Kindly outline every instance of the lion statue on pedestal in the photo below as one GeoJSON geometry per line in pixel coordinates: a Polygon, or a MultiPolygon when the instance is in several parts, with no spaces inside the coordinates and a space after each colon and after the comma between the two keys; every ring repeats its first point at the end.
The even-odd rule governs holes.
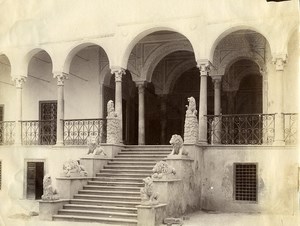
{"type": "Polygon", "coordinates": [[[59,198],[59,197],[57,193],[56,189],[53,188],[52,183],[52,179],[50,175],[48,174],[46,174],[43,179],[43,191],[42,200],[58,200],[59,198]]]}
{"type": "Polygon", "coordinates": [[[172,136],[170,140],[170,143],[173,147],[172,151],[170,155],[188,155],[188,152],[183,149],[183,140],[181,136],[176,134],[172,135],[172,136]]]}

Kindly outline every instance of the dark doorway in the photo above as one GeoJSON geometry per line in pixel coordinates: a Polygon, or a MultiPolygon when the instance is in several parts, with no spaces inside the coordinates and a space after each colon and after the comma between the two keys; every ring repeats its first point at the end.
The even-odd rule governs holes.
{"type": "Polygon", "coordinates": [[[4,107],[2,104],[0,107],[0,144],[3,144],[4,142],[4,134],[5,136],[4,131],[4,122],[3,124],[4,116],[4,107]]]}
{"type": "Polygon", "coordinates": [[[38,142],[42,145],[52,145],[56,144],[56,133],[57,127],[56,129],[57,111],[57,101],[40,101],[39,105],[40,119],[39,117],[40,123],[40,138],[39,136],[40,142],[38,142]]]}
{"type": "Polygon", "coordinates": [[[44,167],[44,162],[27,162],[27,191],[26,198],[29,199],[41,199],[41,197],[43,194],[43,187],[44,167]]]}

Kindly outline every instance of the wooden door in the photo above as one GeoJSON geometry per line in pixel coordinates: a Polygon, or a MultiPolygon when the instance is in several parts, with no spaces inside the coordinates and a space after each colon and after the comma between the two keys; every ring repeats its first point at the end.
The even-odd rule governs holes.
{"type": "Polygon", "coordinates": [[[43,193],[43,187],[44,167],[44,163],[42,162],[27,162],[27,191],[26,198],[29,199],[41,199],[41,197],[43,193]]]}

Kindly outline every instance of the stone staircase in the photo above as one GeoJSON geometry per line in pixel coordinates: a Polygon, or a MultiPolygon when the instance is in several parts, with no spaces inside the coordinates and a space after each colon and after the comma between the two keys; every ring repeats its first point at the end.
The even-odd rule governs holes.
{"type": "Polygon", "coordinates": [[[117,156],[113,159],[90,181],[71,199],[69,204],[65,204],[63,208],[58,211],[58,214],[53,216],[53,221],[63,220],[67,221],[90,222],[99,222],[108,224],[127,225],[137,225],[137,210],[136,206],[140,204],[141,200],[140,193],[140,188],[143,187],[143,179],[152,174],[152,169],[155,164],[167,156],[171,151],[171,146],[128,146],[119,152],[117,156]]]}

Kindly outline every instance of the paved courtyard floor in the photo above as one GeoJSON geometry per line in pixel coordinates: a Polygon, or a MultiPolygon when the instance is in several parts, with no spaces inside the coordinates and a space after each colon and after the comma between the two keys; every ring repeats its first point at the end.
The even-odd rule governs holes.
{"type": "MultiPolygon", "coordinates": [[[[184,226],[296,226],[300,225],[300,220],[299,216],[275,215],[249,214],[225,213],[208,213],[200,211],[186,216],[184,222],[184,226]]],[[[62,222],[40,221],[38,216],[34,216],[30,217],[25,215],[13,215],[5,219],[0,223],[1,226],[83,226],[107,226],[107,224],[94,223],[76,222],[62,222]]]]}
{"type": "MultiPolygon", "coordinates": [[[[230,213],[210,212],[199,211],[189,214],[184,217],[184,226],[296,226],[300,225],[300,214],[296,215],[288,215],[254,214],[230,213]]],[[[5,216],[2,210],[0,213],[0,226],[83,226],[107,226],[107,224],[94,223],[76,222],[66,222],[40,221],[39,216],[35,216],[38,211],[38,206],[37,202],[23,201],[20,200],[17,204],[10,205],[10,209],[4,208],[3,203],[0,202],[0,210],[6,209],[5,216]]]]}

